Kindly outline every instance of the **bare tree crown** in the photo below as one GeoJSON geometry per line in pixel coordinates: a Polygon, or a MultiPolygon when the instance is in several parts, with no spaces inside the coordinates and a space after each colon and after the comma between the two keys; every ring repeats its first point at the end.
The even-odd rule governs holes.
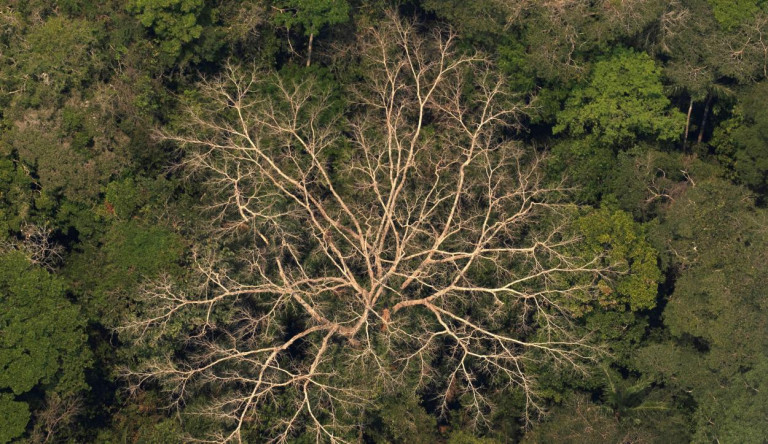
{"type": "Polygon", "coordinates": [[[348,427],[375,392],[409,384],[436,388],[445,406],[459,395],[481,423],[492,407],[487,388],[515,386],[525,393],[531,413],[537,409],[536,385],[526,368],[535,361],[577,365],[589,353],[585,341],[570,334],[566,309],[571,297],[590,293],[593,277],[601,272],[595,262],[574,256],[557,199],[562,189],[544,186],[536,155],[509,139],[520,110],[483,57],[457,52],[452,33],[426,34],[413,25],[393,18],[386,27],[369,30],[358,42],[362,71],[360,82],[345,92],[349,106],[338,112],[329,93],[317,87],[312,78],[291,82],[269,73],[230,67],[223,75],[202,85],[209,106],[191,108],[186,130],[162,135],[186,148],[186,166],[210,179],[219,237],[236,246],[234,258],[221,259],[215,254],[195,254],[200,286],[185,289],[169,281],[155,282],[144,294],[146,310],[126,327],[138,332],[158,331],[181,315],[199,323],[189,347],[197,352],[190,360],[161,359],[129,372],[136,382],[157,378],[169,383],[180,401],[201,387],[216,387],[205,410],[226,425],[211,441],[240,441],[247,428],[261,426],[259,413],[270,406],[279,410],[281,421],[269,425],[269,439],[285,442],[297,433],[315,433],[318,441],[345,441],[356,435],[348,427]]]}

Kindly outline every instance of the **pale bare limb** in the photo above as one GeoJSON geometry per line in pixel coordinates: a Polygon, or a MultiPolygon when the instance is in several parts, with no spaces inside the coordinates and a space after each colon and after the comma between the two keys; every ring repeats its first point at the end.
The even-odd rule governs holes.
{"type": "Polygon", "coordinates": [[[301,432],[330,443],[354,439],[353,427],[360,411],[381,391],[401,387],[415,374],[420,389],[431,384],[446,388],[441,395],[445,406],[453,396],[465,396],[478,424],[487,421],[491,406],[490,388],[516,387],[524,392],[531,415],[540,408],[535,379],[527,369],[531,363],[549,362],[579,368],[593,351],[586,339],[573,336],[566,306],[593,290],[593,283],[605,273],[596,258],[577,258],[565,217],[570,208],[558,202],[565,189],[544,184],[538,156],[509,139],[523,110],[482,56],[457,52],[452,32],[429,34],[393,16],[386,26],[368,30],[357,43],[366,78],[345,92],[351,103],[343,113],[334,111],[333,97],[316,86],[311,78],[290,82],[267,72],[246,72],[230,66],[221,77],[203,83],[206,107],[190,107],[187,128],[161,135],[186,149],[185,167],[211,182],[211,207],[220,234],[213,241],[236,245],[235,256],[196,252],[192,257],[196,282],[157,281],[144,291],[142,310],[124,328],[148,339],[164,332],[177,334],[181,322],[189,345],[188,359],[163,358],[127,372],[136,384],[155,379],[167,383],[178,406],[205,386],[215,401],[202,412],[219,419],[226,427],[212,442],[240,442],[247,430],[265,426],[260,415],[267,410],[281,419],[266,432],[274,442],[288,442],[301,432]],[[441,355],[440,369],[433,363],[441,355]]]}

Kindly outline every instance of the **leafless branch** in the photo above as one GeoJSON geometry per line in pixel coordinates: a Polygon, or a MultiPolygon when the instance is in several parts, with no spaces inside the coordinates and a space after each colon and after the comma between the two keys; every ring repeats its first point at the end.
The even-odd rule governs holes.
{"type": "Polygon", "coordinates": [[[136,385],[148,380],[166,381],[179,405],[204,386],[214,401],[203,412],[221,420],[227,428],[211,442],[240,442],[246,429],[266,426],[261,415],[269,408],[281,421],[270,423],[269,439],[286,443],[298,433],[311,433],[319,441],[342,442],[356,435],[348,429],[377,392],[417,381],[421,388],[433,383],[444,388],[441,398],[465,396],[479,424],[486,420],[492,405],[488,387],[518,386],[525,394],[531,416],[539,407],[536,384],[528,365],[546,362],[579,368],[592,352],[586,340],[572,335],[566,305],[573,298],[582,296],[603,273],[596,258],[583,259],[572,254],[575,241],[567,228],[567,208],[558,201],[565,189],[544,184],[538,156],[509,139],[522,110],[483,56],[457,52],[452,32],[425,33],[393,16],[387,25],[368,30],[356,43],[366,77],[345,92],[351,104],[338,113],[333,97],[308,78],[290,82],[272,74],[229,67],[221,77],[203,83],[206,106],[190,107],[187,129],[162,135],[186,148],[186,168],[208,178],[215,196],[211,205],[222,236],[239,249],[233,257],[199,251],[192,256],[198,281],[182,285],[169,279],[157,281],[144,292],[144,309],[123,328],[146,338],[161,331],[178,331],[178,321],[186,322],[189,359],[162,358],[126,372],[136,385]]]}

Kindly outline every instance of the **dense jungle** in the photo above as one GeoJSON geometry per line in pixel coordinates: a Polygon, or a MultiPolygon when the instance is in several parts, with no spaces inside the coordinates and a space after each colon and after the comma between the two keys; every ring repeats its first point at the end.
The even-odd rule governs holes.
{"type": "Polygon", "coordinates": [[[434,443],[457,444],[550,443],[767,443],[768,426],[768,0],[0,0],[0,443],[434,443]]]}

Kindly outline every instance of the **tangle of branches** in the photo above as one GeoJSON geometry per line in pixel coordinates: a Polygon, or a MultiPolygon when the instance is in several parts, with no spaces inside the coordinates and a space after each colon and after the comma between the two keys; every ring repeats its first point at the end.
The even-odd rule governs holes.
{"type": "Polygon", "coordinates": [[[593,280],[602,273],[595,259],[577,257],[567,226],[568,207],[560,203],[564,189],[544,184],[538,156],[510,139],[522,109],[483,56],[458,52],[451,32],[429,33],[394,17],[384,26],[366,31],[353,48],[360,57],[360,80],[341,93],[326,90],[312,77],[288,81],[278,75],[231,66],[220,76],[201,85],[205,106],[190,106],[186,128],[162,136],[186,149],[185,168],[209,179],[215,232],[210,243],[227,246],[228,254],[201,248],[193,254],[196,282],[182,284],[166,278],[149,285],[142,297],[144,308],[124,328],[145,337],[183,323],[188,334],[186,354],[151,360],[127,372],[136,386],[150,380],[166,383],[179,405],[198,394],[209,401],[198,410],[221,421],[220,434],[203,439],[214,442],[240,442],[247,431],[259,429],[268,439],[281,443],[308,432],[318,441],[342,442],[356,439],[355,425],[368,404],[384,391],[397,389],[426,390],[438,397],[441,410],[458,398],[479,424],[494,410],[491,393],[510,387],[524,392],[529,416],[538,410],[537,386],[530,365],[581,366],[591,347],[572,333],[566,309],[572,299],[591,293],[593,280]]]}

